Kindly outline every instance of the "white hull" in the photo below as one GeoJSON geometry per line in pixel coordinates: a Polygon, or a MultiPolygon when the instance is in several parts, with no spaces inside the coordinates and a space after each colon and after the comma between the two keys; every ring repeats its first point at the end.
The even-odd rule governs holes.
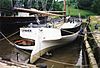
{"type": "Polygon", "coordinates": [[[33,46],[20,46],[16,45],[17,49],[18,48],[29,50],[32,50],[31,57],[30,56],[30,61],[31,63],[35,62],[38,58],[48,51],[54,48],[54,47],[58,47],[62,45],[66,44],[76,39],[79,33],[79,29],[74,33],[66,35],[66,33],[61,33],[63,32],[60,30],[64,29],[68,29],[77,28],[74,26],[78,26],[77,25],[76,21],[75,23],[69,23],[71,22],[67,23],[64,23],[61,27],[57,28],[31,28],[33,27],[29,28],[20,28],[20,36],[24,38],[31,39],[35,40],[35,45],[33,46]]]}
{"type": "Polygon", "coordinates": [[[46,53],[48,51],[52,49],[60,46],[65,44],[69,43],[77,38],[79,31],[75,33],[70,35],[62,36],[62,38],[53,40],[43,40],[39,42],[41,43],[37,42],[39,44],[36,46],[37,45],[33,46],[20,46],[16,45],[17,48],[28,50],[32,50],[31,57],[30,56],[31,61],[30,62],[32,63],[36,61],[38,58],[39,60],[39,57],[46,53]]]}
{"type": "Polygon", "coordinates": [[[33,63],[38,59],[41,57],[39,56],[41,56],[50,50],[54,49],[55,48],[60,47],[60,46],[71,42],[77,38],[79,31],[78,32],[71,35],[68,35],[61,38],[62,39],[55,40],[43,41],[43,45],[39,45],[41,46],[36,49],[39,51],[35,52],[35,50],[32,51],[30,59],[30,62],[33,63]]]}
{"type": "Polygon", "coordinates": [[[15,45],[16,47],[21,49],[28,50],[33,50],[34,48],[34,46],[20,46],[16,44],[15,45]]]}
{"type": "MultiPolygon", "coordinates": [[[[62,36],[62,38],[61,39],[53,40],[49,40],[45,41],[47,40],[43,41],[41,42],[46,46],[42,47],[44,49],[52,46],[56,46],[63,45],[69,43],[77,38],[79,31],[71,35],[62,36]]],[[[34,48],[34,46],[20,46],[16,44],[15,45],[16,47],[21,49],[28,50],[33,50],[34,48]]]]}

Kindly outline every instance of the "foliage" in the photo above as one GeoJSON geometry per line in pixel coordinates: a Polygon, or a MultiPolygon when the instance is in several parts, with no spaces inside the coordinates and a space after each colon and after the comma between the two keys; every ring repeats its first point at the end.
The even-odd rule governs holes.
{"type": "Polygon", "coordinates": [[[79,8],[84,9],[90,9],[92,4],[93,4],[93,0],[78,0],[78,4],[79,8]]]}
{"type": "Polygon", "coordinates": [[[74,6],[72,5],[77,6],[76,3],[77,5],[77,0],[66,0],[67,3],[66,4],[70,6],[72,6],[70,5],[74,6]]]}
{"type": "Polygon", "coordinates": [[[32,2],[32,7],[37,9],[40,10],[44,10],[44,9],[48,11],[49,10],[62,10],[62,6],[63,4],[64,3],[53,0],[37,0],[32,2]]]}
{"type": "Polygon", "coordinates": [[[84,10],[75,8],[70,6],[69,8],[70,8],[69,10],[68,7],[66,12],[68,14],[66,15],[77,16],[79,15],[79,12],[81,16],[84,17],[92,15],[94,15],[96,14],[88,10],[84,10]],[[68,9],[70,12],[69,14],[68,9]]]}
{"type": "Polygon", "coordinates": [[[53,10],[60,11],[64,8],[62,7],[63,3],[60,3],[58,2],[56,0],[54,5],[53,10]]]}
{"type": "MultiPolygon", "coordinates": [[[[69,14],[74,16],[79,14],[77,13],[79,12],[82,14],[80,15],[87,16],[88,16],[92,14],[93,15],[95,14],[91,12],[90,11],[92,11],[96,13],[100,14],[100,10],[99,5],[100,7],[100,1],[98,0],[66,0],[67,4],[66,2],[67,8],[67,16],[69,14]],[[80,9],[82,10],[77,10],[80,9]],[[87,11],[88,9],[89,11],[87,11]]],[[[20,0],[21,4],[24,4],[24,8],[32,8],[30,7],[35,8],[39,10],[43,10],[46,11],[44,10],[50,11],[48,10],[62,11],[63,9],[63,1],[61,1],[55,0],[57,1],[53,0],[20,0]]],[[[13,4],[16,4],[16,1],[19,1],[17,0],[0,0],[0,9],[4,8],[5,9],[12,9],[12,1],[13,1],[13,4]]],[[[3,12],[9,15],[9,13],[7,11],[3,12]]]]}
{"type": "Polygon", "coordinates": [[[92,6],[91,7],[92,11],[99,14],[100,16],[100,0],[94,0],[92,6]]]}
{"type": "Polygon", "coordinates": [[[11,0],[0,0],[0,9],[4,8],[9,9],[11,8],[11,0]]]}
{"type": "Polygon", "coordinates": [[[89,26],[92,31],[96,30],[95,29],[95,25],[98,24],[99,28],[98,29],[100,32],[100,16],[90,16],[90,18],[91,22],[89,26]]]}
{"type": "Polygon", "coordinates": [[[98,14],[100,14],[100,0],[78,0],[78,7],[81,9],[89,10],[98,14]]]}
{"type": "Polygon", "coordinates": [[[12,7],[11,0],[0,0],[0,9],[4,10],[3,11],[2,14],[7,15],[11,15],[11,12],[8,11],[11,10],[12,7]],[[6,10],[6,11],[5,12],[5,10],[6,10]]]}

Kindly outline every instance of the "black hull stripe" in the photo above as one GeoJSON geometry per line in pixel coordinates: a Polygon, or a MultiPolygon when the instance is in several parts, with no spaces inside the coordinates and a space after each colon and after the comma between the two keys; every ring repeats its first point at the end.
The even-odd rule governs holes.
{"type": "Polygon", "coordinates": [[[61,35],[63,36],[67,35],[71,35],[71,34],[75,33],[80,30],[81,25],[79,26],[74,28],[66,29],[61,29],[61,35]]]}

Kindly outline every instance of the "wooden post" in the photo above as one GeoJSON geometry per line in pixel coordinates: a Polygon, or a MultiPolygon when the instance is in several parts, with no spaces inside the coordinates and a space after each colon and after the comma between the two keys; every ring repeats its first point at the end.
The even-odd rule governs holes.
{"type": "Polygon", "coordinates": [[[85,45],[87,53],[89,58],[90,64],[90,68],[98,68],[98,66],[96,60],[95,60],[93,52],[87,40],[87,31],[85,27],[84,31],[85,35],[84,36],[85,45]]]}
{"type": "Polygon", "coordinates": [[[66,22],[66,0],[64,0],[64,22],[66,22]]]}
{"type": "Polygon", "coordinates": [[[16,53],[17,57],[17,62],[19,62],[19,53],[18,52],[16,53]]]}

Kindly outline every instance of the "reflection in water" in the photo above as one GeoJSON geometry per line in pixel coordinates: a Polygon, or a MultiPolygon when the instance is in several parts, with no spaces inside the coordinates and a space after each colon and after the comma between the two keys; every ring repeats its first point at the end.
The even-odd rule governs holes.
{"type": "MultiPolygon", "coordinates": [[[[57,48],[51,51],[53,55],[51,56],[43,55],[42,57],[52,60],[58,61],[66,63],[68,63],[68,64],[68,65],[63,64],[61,64],[53,62],[48,61],[41,59],[38,60],[35,64],[43,63],[47,64],[48,68],[52,68],[50,67],[57,68],[64,68],[69,67],[67,68],[72,68],[75,66],[72,66],[77,64],[76,63],[78,62],[78,58],[81,58],[79,57],[80,55],[80,51],[81,47],[80,49],[80,43],[78,42],[80,42],[78,38],[77,40],[76,40],[70,44],[67,44],[62,47],[57,48]],[[71,64],[72,64],[73,65],[69,65],[70,63],[71,64]]],[[[13,46],[12,46],[5,40],[1,41],[0,42],[0,57],[2,57],[4,59],[12,61],[24,62],[28,62],[26,61],[29,60],[30,54],[30,52],[25,52],[27,51],[22,52],[24,51],[18,49],[13,46]]],[[[8,39],[13,42],[13,40],[18,39],[19,36],[17,35],[15,36],[14,36],[10,38],[8,39]]]]}

